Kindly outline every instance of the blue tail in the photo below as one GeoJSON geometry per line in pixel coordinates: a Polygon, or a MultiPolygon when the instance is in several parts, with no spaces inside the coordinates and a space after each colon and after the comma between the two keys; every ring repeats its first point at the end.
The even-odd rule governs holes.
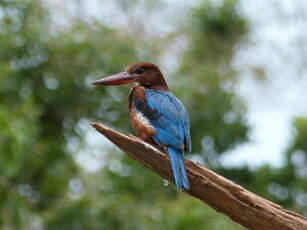
{"type": "Polygon", "coordinates": [[[168,155],[170,159],[172,168],[173,174],[177,188],[182,189],[189,190],[190,188],[190,186],[186,170],[184,163],[184,160],[182,151],[179,149],[171,147],[168,147],[167,149],[168,155]]]}

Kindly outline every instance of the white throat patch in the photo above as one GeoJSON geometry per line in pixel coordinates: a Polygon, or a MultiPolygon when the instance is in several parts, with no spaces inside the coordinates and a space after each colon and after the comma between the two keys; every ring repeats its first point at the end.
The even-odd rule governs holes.
{"type": "Polygon", "coordinates": [[[137,82],[133,82],[129,84],[128,83],[129,88],[133,88],[139,85],[139,83],[137,82]]]}
{"type": "Polygon", "coordinates": [[[142,112],[137,112],[136,115],[136,119],[141,123],[143,123],[141,124],[148,127],[152,127],[152,126],[149,121],[144,115],[142,112]]]}

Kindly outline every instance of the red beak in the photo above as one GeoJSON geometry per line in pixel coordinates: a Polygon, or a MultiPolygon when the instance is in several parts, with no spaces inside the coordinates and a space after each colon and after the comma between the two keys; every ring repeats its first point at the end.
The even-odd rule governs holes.
{"type": "Polygon", "coordinates": [[[131,83],[135,81],[135,78],[131,75],[126,72],[120,72],[122,73],[115,74],[98,80],[93,82],[92,84],[96,86],[103,85],[120,85],[127,84],[131,83]]]}

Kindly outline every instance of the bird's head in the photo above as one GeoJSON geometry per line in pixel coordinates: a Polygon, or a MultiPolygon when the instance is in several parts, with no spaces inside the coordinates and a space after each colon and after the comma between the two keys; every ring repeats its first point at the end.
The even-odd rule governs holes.
{"type": "Polygon", "coordinates": [[[124,71],[98,80],[92,83],[92,84],[97,86],[102,85],[122,85],[127,84],[136,83],[146,88],[158,90],[168,90],[168,87],[162,73],[158,67],[151,63],[143,62],[129,65],[124,71]]]}

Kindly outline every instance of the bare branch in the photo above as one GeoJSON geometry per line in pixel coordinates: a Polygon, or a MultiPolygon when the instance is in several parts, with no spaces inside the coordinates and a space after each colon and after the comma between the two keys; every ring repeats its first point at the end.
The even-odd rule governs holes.
{"type": "MultiPolygon", "coordinates": [[[[229,216],[233,220],[242,225],[250,229],[261,230],[307,230],[307,218],[294,212],[283,209],[282,207],[259,196],[247,190],[227,179],[202,166],[191,161],[186,161],[187,171],[188,171],[191,188],[186,193],[199,199],[213,208],[217,211],[229,216]]],[[[143,141],[133,136],[127,136],[113,130],[100,123],[92,123],[93,127],[130,156],[166,179],[173,182],[173,180],[170,163],[166,155],[143,141]]]]}

